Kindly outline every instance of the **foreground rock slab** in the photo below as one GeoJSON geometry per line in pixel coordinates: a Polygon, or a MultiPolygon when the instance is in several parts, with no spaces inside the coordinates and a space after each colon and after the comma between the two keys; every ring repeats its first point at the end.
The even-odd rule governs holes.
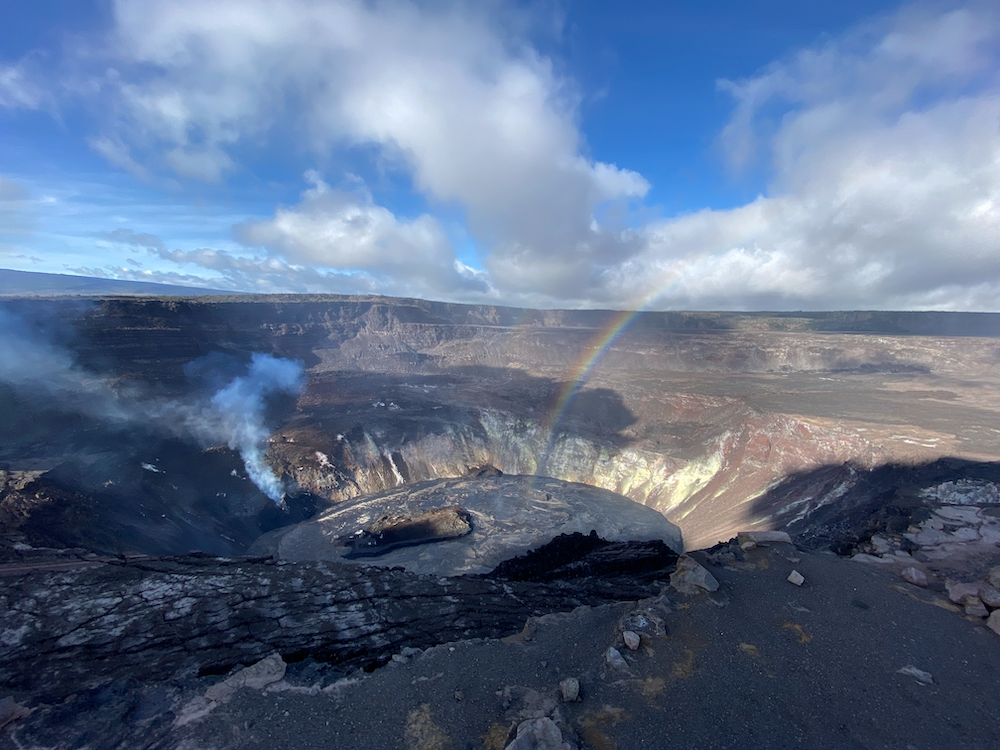
{"type": "MultiPolygon", "coordinates": [[[[385,662],[403,645],[421,648],[460,638],[501,636],[520,630],[528,616],[656,593],[660,586],[621,578],[602,580],[579,578],[570,582],[534,583],[500,579],[417,576],[404,571],[327,563],[285,564],[269,560],[196,557],[158,559],[57,572],[39,572],[9,581],[0,594],[0,683],[24,690],[43,689],[57,697],[108,679],[146,679],[153,664],[159,679],[186,673],[221,673],[235,665],[253,664],[275,653],[294,659],[305,657],[353,669],[385,662]]],[[[276,677],[265,661],[257,670],[266,681],[276,677]]],[[[253,681],[256,673],[239,678],[253,681]]]]}

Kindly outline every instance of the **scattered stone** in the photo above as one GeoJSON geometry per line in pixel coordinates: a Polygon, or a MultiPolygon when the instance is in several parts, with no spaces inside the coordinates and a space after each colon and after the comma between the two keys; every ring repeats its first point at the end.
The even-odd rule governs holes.
{"type": "Polygon", "coordinates": [[[680,556],[677,561],[676,570],[670,576],[670,585],[681,593],[690,595],[700,593],[700,591],[715,591],[719,589],[719,583],[711,573],[690,556],[685,554],[680,556]]]}
{"type": "Polygon", "coordinates": [[[413,647],[403,647],[400,651],[400,655],[409,658],[415,657],[420,655],[424,652],[422,649],[413,647]]]}
{"type": "Polygon", "coordinates": [[[255,689],[261,689],[282,679],[285,675],[286,665],[279,654],[275,653],[258,662],[235,673],[221,682],[209,687],[205,694],[205,698],[211,701],[219,702],[230,698],[239,688],[244,687],[255,689]]]}
{"type": "Polygon", "coordinates": [[[628,669],[628,664],[619,651],[615,647],[610,647],[606,654],[606,660],[608,664],[616,668],[628,669]]]}
{"type": "Polygon", "coordinates": [[[990,614],[990,615],[986,622],[986,626],[998,635],[1000,635],[1000,610],[996,610],[990,614]]]}
{"type": "Polygon", "coordinates": [[[569,677],[560,681],[559,686],[559,691],[562,701],[568,703],[579,700],[580,694],[580,685],[577,678],[569,677]]]}
{"type": "Polygon", "coordinates": [[[978,596],[968,596],[964,601],[964,606],[965,614],[971,616],[984,618],[988,616],[989,612],[978,596]]]}
{"type": "Polygon", "coordinates": [[[803,576],[796,570],[793,570],[789,575],[786,580],[797,586],[801,586],[805,580],[803,576]]]}
{"type": "Polygon", "coordinates": [[[979,587],[979,583],[963,583],[948,581],[945,586],[947,592],[950,600],[956,604],[963,604],[967,597],[975,596],[978,597],[979,587]]]}
{"type": "Polygon", "coordinates": [[[400,654],[393,654],[391,657],[391,661],[394,663],[405,664],[411,660],[409,658],[400,654]]]}
{"type": "Polygon", "coordinates": [[[626,630],[623,633],[624,643],[630,650],[635,651],[640,647],[640,639],[639,635],[632,631],[626,630]]]}
{"type": "Polygon", "coordinates": [[[897,673],[913,677],[918,680],[921,684],[928,685],[933,684],[934,680],[931,674],[912,665],[907,665],[898,670],[897,673]]]}
{"type": "Polygon", "coordinates": [[[575,744],[566,741],[561,731],[554,721],[547,717],[543,717],[522,722],[517,727],[516,738],[504,750],[576,750],[575,744]]]}
{"type": "Polygon", "coordinates": [[[990,570],[986,578],[987,583],[995,588],[1000,589],[1000,566],[996,566],[990,570]]]}
{"type": "Polygon", "coordinates": [[[928,580],[926,574],[918,568],[911,566],[901,570],[901,575],[904,580],[918,587],[928,587],[928,580]]]}
{"type": "Polygon", "coordinates": [[[462,690],[456,690],[454,693],[454,699],[457,701],[462,701],[464,698],[464,694],[462,690]]]}
{"type": "Polygon", "coordinates": [[[978,593],[980,599],[989,609],[1000,609],[1000,589],[985,583],[980,585],[978,593]]]}
{"type": "Polygon", "coordinates": [[[871,538],[871,543],[875,550],[880,555],[885,555],[891,553],[893,549],[892,545],[889,541],[882,537],[874,534],[871,538]]]}
{"type": "Polygon", "coordinates": [[[26,717],[31,713],[31,710],[15,702],[11,696],[0,699],[0,729],[8,724],[26,717]]]}

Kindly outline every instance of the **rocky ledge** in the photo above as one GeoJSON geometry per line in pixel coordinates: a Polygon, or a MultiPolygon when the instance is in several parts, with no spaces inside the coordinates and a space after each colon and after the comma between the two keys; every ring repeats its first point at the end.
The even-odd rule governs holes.
{"type": "Polygon", "coordinates": [[[92,561],[92,566],[66,570],[28,572],[8,581],[0,594],[0,683],[29,693],[61,697],[109,680],[145,678],[152,664],[161,678],[190,674],[224,673],[235,665],[253,663],[276,651],[290,662],[306,658],[338,666],[342,672],[381,665],[402,647],[423,648],[456,639],[505,636],[520,629],[527,617],[607,602],[655,595],[667,581],[678,556],[662,543],[613,543],[580,534],[555,540],[535,553],[528,566],[514,564],[490,577],[458,576],[447,578],[413,574],[402,570],[324,562],[286,563],[260,558],[220,558],[202,555],[127,561],[92,561]],[[576,574],[546,573],[573,567],[576,574]]]}

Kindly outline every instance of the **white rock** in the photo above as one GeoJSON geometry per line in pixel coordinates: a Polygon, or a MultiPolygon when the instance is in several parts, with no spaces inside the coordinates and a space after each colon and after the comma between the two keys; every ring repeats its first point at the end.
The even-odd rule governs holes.
{"type": "Polygon", "coordinates": [[[907,665],[897,670],[897,673],[902,674],[916,678],[920,683],[926,685],[933,684],[933,678],[931,674],[916,667],[911,665],[907,665]]]}
{"type": "Polygon", "coordinates": [[[971,525],[975,525],[982,522],[978,509],[966,507],[944,506],[935,510],[934,514],[945,520],[959,521],[971,525]]]}
{"type": "Polygon", "coordinates": [[[1000,546],[1000,527],[983,525],[980,529],[980,535],[982,541],[996,546],[1000,546]]]}
{"type": "Polygon", "coordinates": [[[610,647],[606,654],[606,660],[608,664],[616,668],[628,669],[628,664],[619,651],[615,647],[610,647]]]}
{"type": "Polygon", "coordinates": [[[559,686],[559,691],[561,699],[565,702],[574,702],[579,700],[580,692],[580,685],[578,679],[573,677],[569,677],[560,681],[559,686]]]}
{"type": "Polygon", "coordinates": [[[951,541],[956,542],[967,542],[978,541],[980,538],[980,534],[976,529],[969,527],[962,527],[955,530],[951,535],[951,541]]]}
{"type": "Polygon", "coordinates": [[[580,692],[580,685],[578,679],[573,677],[569,677],[560,681],[559,686],[559,691],[561,699],[565,702],[574,702],[579,700],[580,692]]]}
{"type": "Polygon", "coordinates": [[[624,644],[631,650],[636,652],[640,645],[640,636],[634,632],[626,629],[623,633],[624,644]]]}
{"type": "Polygon", "coordinates": [[[803,576],[796,570],[793,570],[789,575],[786,580],[787,580],[797,586],[801,586],[805,580],[803,576]]]}
{"type": "Polygon", "coordinates": [[[241,687],[247,687],[253,689],[261,689],[284,678],[286,665],[279,654],[275,653],[258,662],[235,673],[221,682],[211,686],[206,690],[205,698],[216,702],[228,699],[241,687]]]}
{"type": "Polygon", "coordinates": [[[901,576],[908,582],[919,587],[927,587],[928,581],[926,574],[921,570],[915,567],[911,566],[901,570],[901,576]]]}

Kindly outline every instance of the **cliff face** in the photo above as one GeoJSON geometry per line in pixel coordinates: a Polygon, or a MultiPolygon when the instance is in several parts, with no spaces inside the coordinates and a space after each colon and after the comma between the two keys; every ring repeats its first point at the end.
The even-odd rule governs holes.
{"type": "MultiPolygon", "coordinates": [[[[245,361],[253,351],[302,361],[308,383],[298,401],[275,404],[268,416],[271,433],[266,460],[286,482],[296,517],[274,517],[268,501],[238,477],[240,462],[222,446],[214,453],[179,446],[142,450],[135,433],[115,433],[56,404],[28,403],[14,388],[0,392],[9,414],[0,463],[11,471],[63,469],[62,474],[38,476],[61,492],[79,492],[91,514],[113,514],[120,529],[131,529],[137,549],[163,533],[154,516],[184,527],[158,553],[182,552],[193,546],[219,553],[243,550],[259,532],[310,513],[312,508],[415,481],[464,475],[489,465],[511,474],[542,474],[610,489],[657,509],[681,527],[688,546],[704,546],[744,528],[788,517],[790,499],[770,508],[768,490],[790,475],[833,466],[844,475],[889,461],[930,461],[945,455],[985,461],[999,456],[1000,340],[983,334],[995,334],[1000,316],[916,313],[746,314],[648,313],[637,316],[615,337],[622,316],[603,311],[537,311],[404,300],[341,298],[213,298],[4,302],[2,308],[27,320],[43,321],[86,371],[108,378],[115,387],[180,398],[192,388],[184,367],[207,354],[228,354],[245,361]],[[175,459],[163,476],[139,467],[164,458],[163,451],[175,459]],[[129,520],[137,497],[153,504],[144,517],[129,520]],[[65,470],[68,455],[87,470],[65,470]],[[199,518],[216,525],[200,537],[199,518]]],[[[826,480],[819,503],[837,492],[826,480]]]]}

